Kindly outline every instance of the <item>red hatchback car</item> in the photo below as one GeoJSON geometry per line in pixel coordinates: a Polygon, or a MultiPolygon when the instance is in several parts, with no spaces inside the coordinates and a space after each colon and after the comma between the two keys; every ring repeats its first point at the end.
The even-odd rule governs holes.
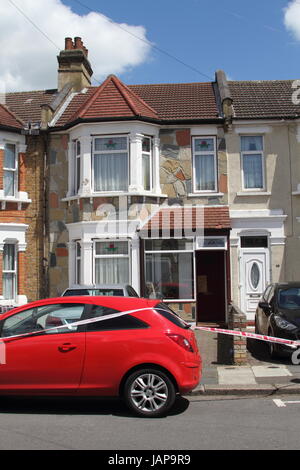
{"type": "Polygon", "coordinates": [[[137,298],[115,297],[64,297],[48,299],[34,302],[7,312],[0,317],[0,395],[39,395],[108,396],[120,396],[135,413],[144,416],[159,416],[165,414],[173,405],[177,394],[184,394],[196,387],[201,377],[201,360],[194,333],[184,321],[160,301],[137,298]],[[120,315],[124,311],[129,313],[120,315]]]}

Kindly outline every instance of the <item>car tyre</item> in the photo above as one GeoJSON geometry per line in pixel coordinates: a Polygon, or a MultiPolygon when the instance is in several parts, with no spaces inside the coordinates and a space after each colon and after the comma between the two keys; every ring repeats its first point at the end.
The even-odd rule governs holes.
{"type": "Polygon", "coordinates": [[[176,397],[176,392],[174,384],[167,374],[157,369],[148,368],[150,369],[141,369],[134,372],[127,378],[124,387],[123,397],[128,407],[137,415],[145,417],[158,417],[166,414],[174,404],[176,397]]]}
{"type": "Polygon", "coordinates": [[[258,326],[258,322],[256,317],[255,319],[255,334],[260,334],[258,326]]]}
{"type": "MultiPolygon", "coordinates": [[[[269,352],[270,358],[275,359],[280,357],[280,356],[276,348],[275,343],[271,342],[268,343],[269,348],[269,352]]],[[[272,330],[270,329],[268,332],[268,336],[273,336],[274,338],[274,334],[272,330]]]]}

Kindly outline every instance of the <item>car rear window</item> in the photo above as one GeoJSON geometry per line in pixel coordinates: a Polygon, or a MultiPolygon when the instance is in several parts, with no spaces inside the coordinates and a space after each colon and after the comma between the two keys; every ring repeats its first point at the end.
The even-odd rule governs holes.
{"type": "MultiPolygon", "coordinates": [[[[109,318],[106,320],[102,320],[87,324],[86,327],[86,331],[99,331],[122,330],[148,328],[150,326],[148,324],[128,314],[113,318],[109,318]]],[[[93,305],[90,313],[89,314],[89,318],[105,317],[107,315],[116,314],[121,312],[115,309],[98,305],[93,305]]]]}
{"type": "Polygon", "coordinates": [[[279,307],[286,309],[291,309],[293,310],[300,309],[300,287],[291,287],[289,288],[283,288],[279,290],[278,295],[278,301],[279,307]]]}
{"type": "Polygon", "coordinates": [[[181,317],[168,306],[162,303],[160,303],[155,306],[154,310],[177,326],[181,328],[186,329],[190,328],[190,325],[185,322],[181,317]]]}

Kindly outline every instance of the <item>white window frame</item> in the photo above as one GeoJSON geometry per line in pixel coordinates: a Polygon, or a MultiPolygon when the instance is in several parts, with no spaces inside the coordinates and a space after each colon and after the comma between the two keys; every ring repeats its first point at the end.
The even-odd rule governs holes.
{"type": "Polygon", "coordinates": [[[154,238],[145,238],[144,261],[144,269],[145,277],[144,282],[146,282],[146,254],[160,254],[173,253],[177,254],[182,253],[192,253],[192,263],[193,281],[192,283],[193,297],[189,299],[174,299],[164,298],[163,300],[168,303],[177,303],[192,302],[196,302],[196,274],[195,251],[195,242],[194,238],[185,237],[184,240],[192,242],[192,248],[184,250],[146,250],[146,240],[164,240],[161,238],[156,237],[154,238]]]}
{"type": "Polygon", "coordinates": [[[196,194],[214,193],[218,192],[218,177],[217,154],[217,140],[216,136],[211,135],[205,136],[200,135],[198,136],[192,136],[192,151],[193,173],[193,192],[196,194]],[[214,155],[214,190],[206,190],[208,189],[202,190],[196,189],[197,184],[196,175],[196,167],[195,162],[197,155],[211,155],[214,155]],[[195,151],[195,139],[213,139],[214,145],[214,151],[195,151]]]}
{"type": "Polygon", "coordinates": [[[114,134],[92,135],[92,157],[91,161],[92,183],[92,192],[99,194],[103,194],[107,193],[118,194],[127,193],[130,183],[130,155],[129,134],[127,133],[121,134],[114,134]],[[116,190],[108,189],[101,191],[95,190],[95,169],[94,171],[95,163],[95,156],[104,153],[122,153],[127,154],[127,186],[125,190],[116,190]],[[125,137],[127,141],[127,152],[118,150],[96,151],[95,146],[96,139],[102,139],[115,138],[117,137],[125,137]]]}
{"type": "Polygon", "coordinates": [[[212,250],[217,251],[215,250],[227,251],[228,248],[227,243],[227,237],[225,236],[207,236],[203,237],[196,237],[196,250],[203,250],[207,251],[208,250],[212,250]],[[213,244],[214,240],[216,242],[220,241],[220,245],[215,245],[213,244]],[[212,245],[210,247],[209,242],[207,246],[206,244],[206,240],[207,242],[211,241],[212,245]]]}
{"type": "Polygon", "coordinates": [[[3,190],[4,196],[5,198],[9,198],[11,197],[16,198],[17,193],[18,189],[18,153],[17,144],[13,142],[5,142],[4,153],[6,150],[6,145],[10,145],[14,146],[15,152],[15,168],[11,168],[5,167],[5,156],[4,154],[3,167],[3,190]],[[5,194],[6,191],[5,186],[5,180],[4,176],[6,172],[8,172],[13,173],[14,177],[13,195],[5,194]]]}
{"type": "Polygon", "coordinates": [[[81,284],[81,264],[82,260],[81,253],[82,250],[80,240],[74,240],[75,246],[75,254],[75,283],[77,284],[81,284]],[[78,247],[79,249],[79,255],[78,252],[78,247]]]}
{"type": "Polygon", "coordinates": [[[11,301],[15,302],[17,298],[17,272],[18,254],[17,247],[16,243],[11,242],[7,242],[4,244],[2,256],[3,254],[3,268],[2,272],[3,276],[2,280],[3,288],[3,297],[6,302],[11,301]],[[5,247],[7,246],[13,246],[14,248],[14,266],[12,270],[5,270],[4,265],[5,267],[5,259],[4,261],[5,253],[5,247]],[[5,298],[4,285],[4,275],[6,274],[12,274],[13,276],[13,297],[11,298],[5,298]]]}
{"type": "MultiPolygon", "coordinates": [[[[153,137],[148,135],[143,135],[142,144],[143,146],[143,140],[147,138],[150,142],[150,151],[148,152],[142,150],[141,160],[142,170],[142,179],[143,177],[143,155],[147,155],[149,159],[149,167],[150,183],[150,187],[148,188],[144,188],[145,191],[153,192],[153,137]]],[[[144,181],[142,181],[142,182],[144,186],[144,181]]]]}
{"type": "Polygon", "coordinates": [[[73,149],[74,169],[74,179],[73,183],[74,187],[74,195],[78,194],[80,190],[81,184],[81,143],[79,139],[77,139],[73,141],[73,149]],[[79,173],[78,170],[78,163],[79,165],[79,173]],[[79,147],[79,152],[78,150],[79,147]]]}
{"type": "Polygon", "coordinates": [[[246,192],[260,191],[264,191],[266,189],[265,186],[265,160],[264,153],[265,155],[264,148],[264,135],[260,134],[241,134],[240,137],[241,159],[241,164],[242,186],[242,190],[246,192]],[[245,187],[244,166],[244,162],[245,154],[248,155],[256,155],[260,154],[261,155],[262,177],[262,187],[255,187],[247,188],[245,187]],[[262,150],[248,151],[242,151],[242,138],[244,137],[262,137],[262,150]]]}
{"type": "Polygon", "coordinates": [[[94,239],[93,242],[93,283],[96,284],[96,259],[103,259],[120,258],[118,259],[124,258],[128,259],[128,284],[131,284],[131,248],[130,243],[128,240],[120,239],[94,239]],[[96,252],[96,244],[101,242],[104,243],[108,243],[127,242],[128,248],[128,253],[126,254],[109,254],[105,255],[103,254],[97,255],[96,252]]]}

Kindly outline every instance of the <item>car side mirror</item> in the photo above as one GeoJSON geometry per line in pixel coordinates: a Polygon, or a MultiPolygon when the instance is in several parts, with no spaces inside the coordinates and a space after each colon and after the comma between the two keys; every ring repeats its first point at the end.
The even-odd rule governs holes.
{"type": "Polygon", "coordinates": [[[258,302],[260,303],[258,304],[260,308],[266,311],[270,311],[271,308],[269,303],[268,302],[260,301],[262,302],[258,302]]]}

